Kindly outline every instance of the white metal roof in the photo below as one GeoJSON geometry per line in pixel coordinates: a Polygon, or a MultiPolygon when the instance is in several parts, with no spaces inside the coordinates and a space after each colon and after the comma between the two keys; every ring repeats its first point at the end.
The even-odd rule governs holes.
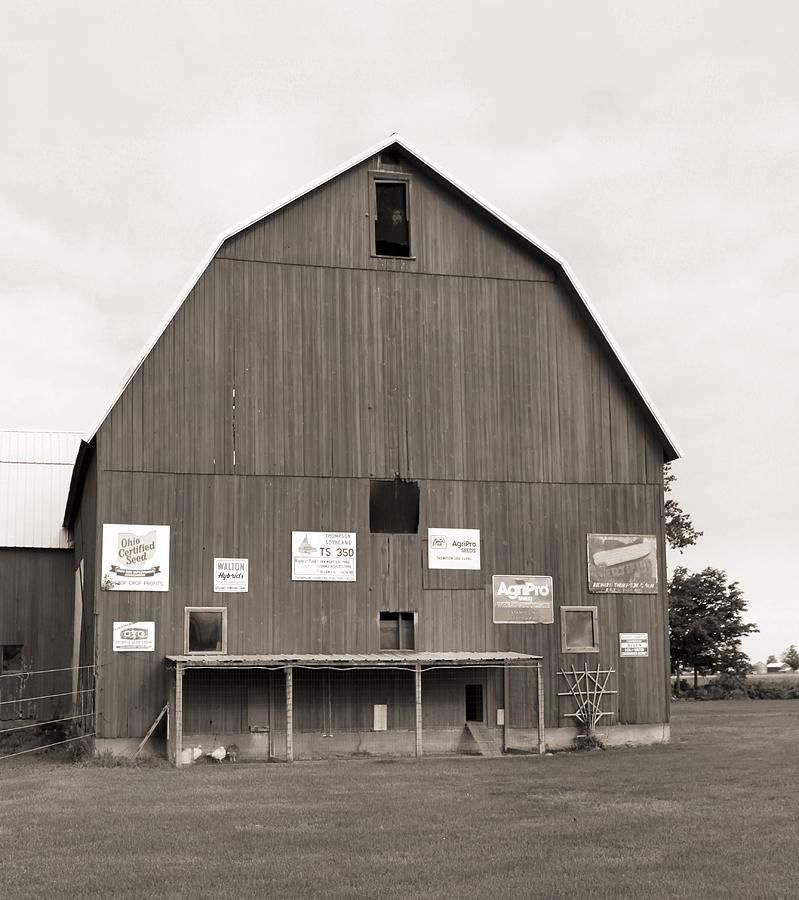
{"type": "Polygon", "coordinates": [[[145,346],[110,404],[86,439],[91,440],[151,350],[222,245],[227,239],[265,218],[389,147],[396,145],[415,157],[421,163],[539,251],[549,257],[571,285],[652,417],[672,460],[682,456],[682,451],[616,342],[566,261],[535,237],[429,159],[399,135],[395,133],[324,175],[221,234],[193,273],[145,346]]]}
{"type": "Polygon", "coordinates": [[[12,430],[1,430],[0,435],[0,547],[49,548],[67,549],[71,546],[67,531],[62,527],[63,513],[69,489],[71,475],[81,438],[80,433],[12,430]]]}

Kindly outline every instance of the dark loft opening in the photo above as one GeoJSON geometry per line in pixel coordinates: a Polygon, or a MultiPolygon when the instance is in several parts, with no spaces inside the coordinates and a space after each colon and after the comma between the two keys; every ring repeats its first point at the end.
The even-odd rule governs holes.
{"type": "Polygon", "coordinates": [[[395,612],[381,611],[380,616],[380,649],[385,650],[413,650],[415,646],[414,623],[414,612],[395,612]]]}
{"type": "Polygon", "coordinates": [[[369,511],[371,533],[417,533],[419,518],[419,488],[417,482],[408,482],[397,479],[392,481],[371,480],[369,511]]]}
{"type": "Polygon", "coordinates": [[[379,255],[398,257],[410,257],[410,247],[407,196],[407,184],[403,182],[375,181],[376,196],[375,253],[379,255]]]}
{"type": "Polygon", "coordinates": [[[483,706],[483,688],[482,684],[466,684],[465,689],[466,722],[482,722],[484,719],[483,706]]]}
{"type": "Polygon", "coordinates": [[[0,671],[3,674],[22,672],[23,668],[22,663],[22,655],[23,645],[19,644],[7,644],[0,646],[0,671]]]}
{"type": "Polygon", "coordinates": [[[213,612],[191,611],[189,615],[189,631],[188,652],[223,652],[223,617],[221,612],[213,612]]]}

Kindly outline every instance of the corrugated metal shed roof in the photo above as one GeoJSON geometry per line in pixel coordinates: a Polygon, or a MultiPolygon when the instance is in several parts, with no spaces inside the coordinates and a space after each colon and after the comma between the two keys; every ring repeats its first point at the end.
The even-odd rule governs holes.
{"type": "Polygon", "coordinates": [[[316,667],[331,666],[375,667],[419,664],[428,665],[483,665],[509,663],[527,663],[540,661],[543,657],[509,651],[460,651],[444,652],[422,651],[382,651],[378,653],[334,654],[276,654],[254,655],[200,654],[166,656],[168,662],[200,667],[249,667],[290,665],[316,667]]]}
{"type": "Polygon", "coordinates": [[[0,432],[0,547],[51,548],[67,549],[71,546],[67,531],[62,527],[63,513],[69,489],[71,475],[81,438],[78,432],[51,432],[6,430],[0,432]]]}

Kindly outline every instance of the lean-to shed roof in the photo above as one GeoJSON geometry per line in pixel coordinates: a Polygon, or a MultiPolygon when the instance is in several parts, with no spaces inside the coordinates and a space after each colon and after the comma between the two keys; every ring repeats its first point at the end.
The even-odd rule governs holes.
{"type": "Polygon", "coordinates": [[[81,440],[80,433],[3,430],[0,434],[0,547],[47,548],[70,548],[67,531],[62,526],[63,513],[68,494],[72,470],[81,440]]]}
{"type": "Polygon", "coordinates": [[[643,408],[663,443],[665,461],[674,460],[682,455],[680,448],[617,344],[565,260],[532,235],[430,160],[399,135],[394,134],[329,172],[229,230],[223,232],[212,246],[146,344],[121,387],[87,439],[93,438],[128,384],[224,242],[229,238],[267,217],[377,154],[390,148],[398,149],[434,177],[444,182],[467,201],[477,206],[496,223],[513,233],[531,248],[539,257],[543,254],[561,276],[566,286],[584,309],[600,337],[626,377],[635,395],[640,398],[643,408]]]}

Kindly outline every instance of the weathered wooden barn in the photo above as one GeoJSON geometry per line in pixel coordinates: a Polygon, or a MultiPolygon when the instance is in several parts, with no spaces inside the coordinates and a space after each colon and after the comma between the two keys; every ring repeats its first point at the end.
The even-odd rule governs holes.
{"type": "Polygon", "coordinates": [[[82,444],[73,474],[65,522],[74,539],[77,603],[94,636],[83,643],[83,661],[96,663],[96,725],[98,748],[134,748],[168,702],[170,751],[179,764],[183,747],[237,744],[242,757],[292,758],[353,753],[495,752],[567,745],[574,735],[575,713],[593,711],[609,743],[667,740],[669,709],[662,466],[680,451],[564,262],[397,137],[393,137],[225,236],[172,310],[96,431],[82,444]]]}

